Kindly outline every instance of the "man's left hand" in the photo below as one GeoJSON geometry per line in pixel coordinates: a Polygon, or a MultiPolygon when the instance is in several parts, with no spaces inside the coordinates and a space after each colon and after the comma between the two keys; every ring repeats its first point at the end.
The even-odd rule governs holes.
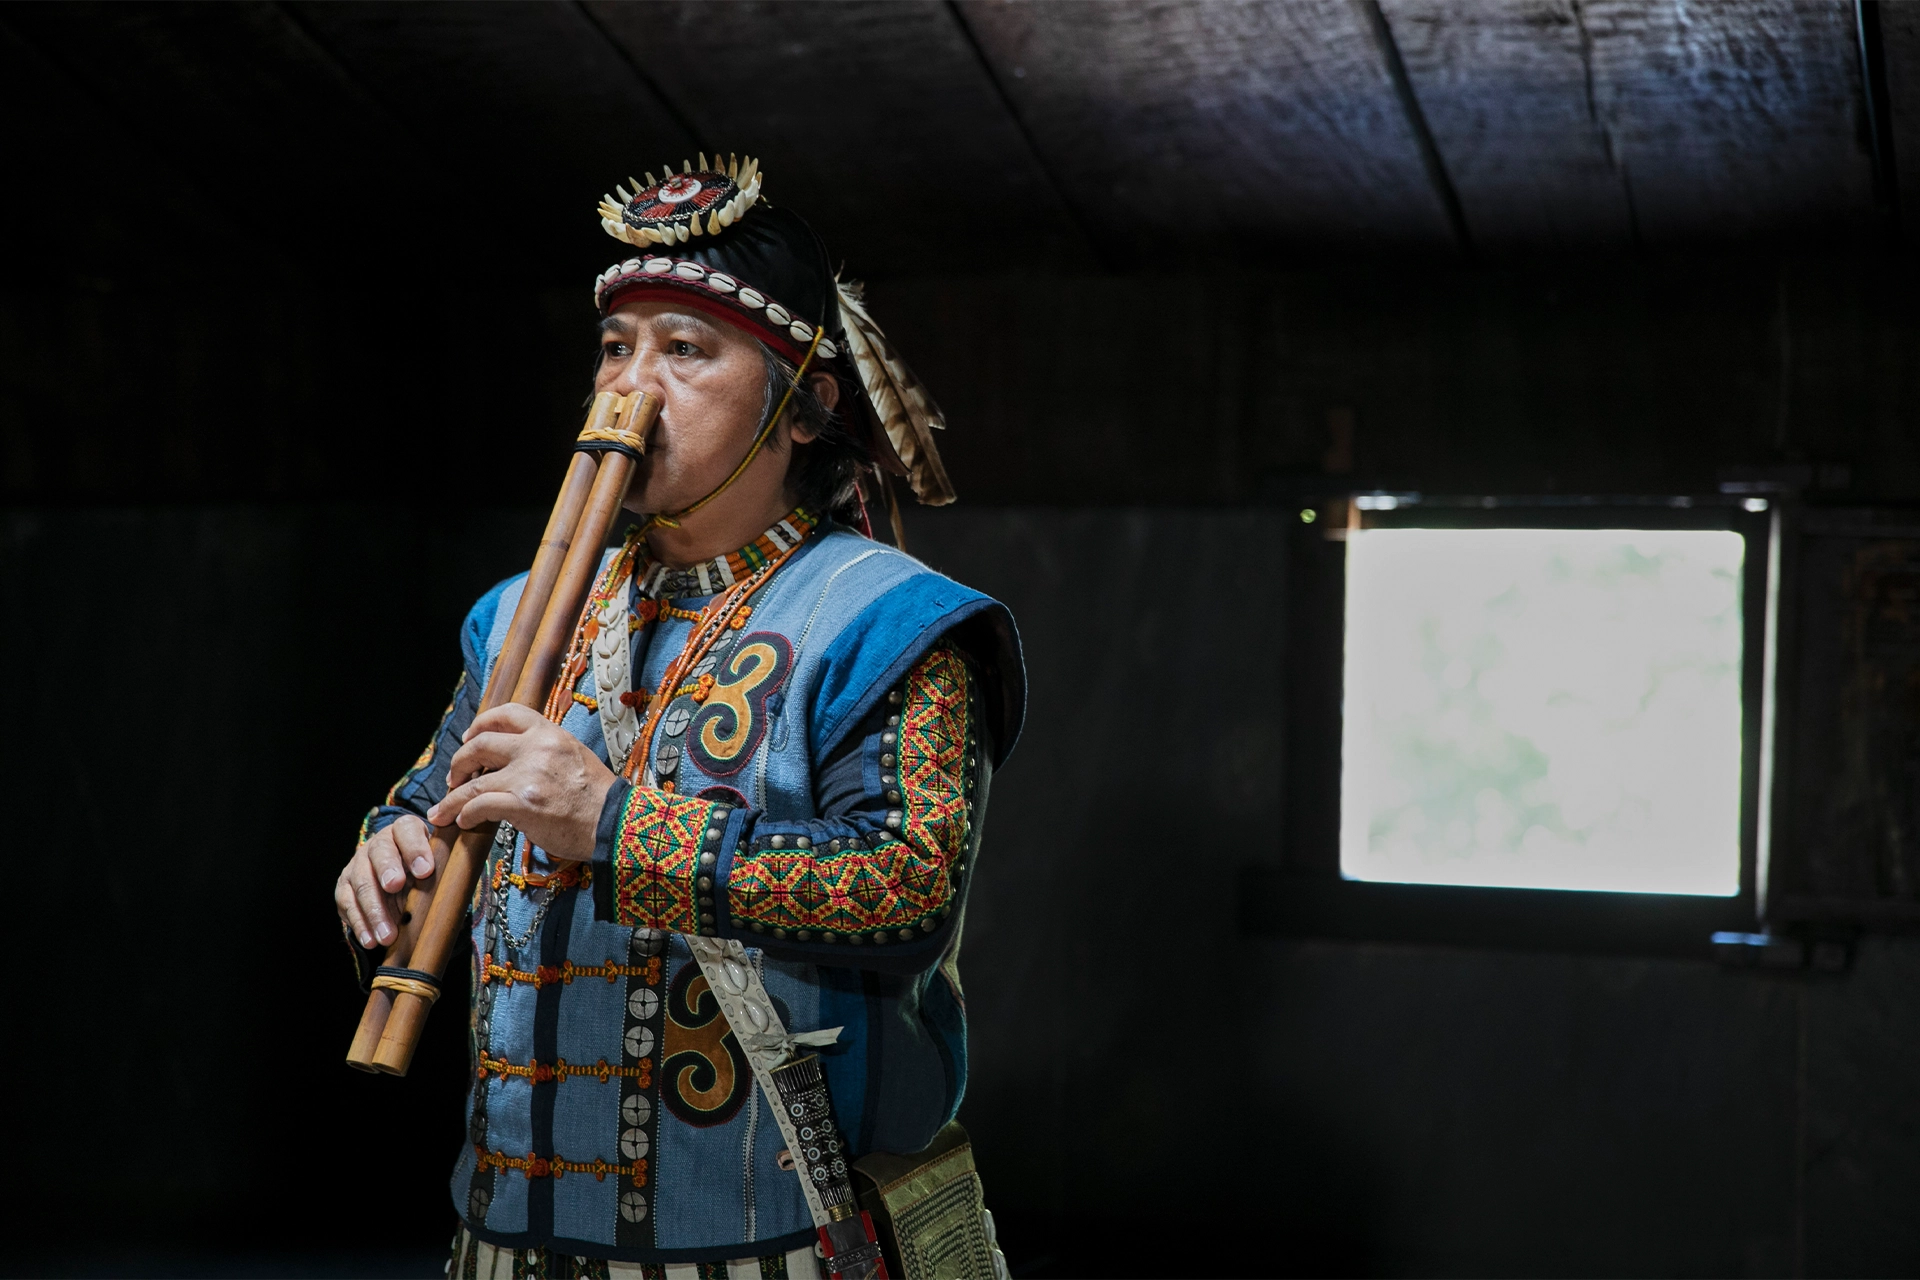
{"type": "Polygon", "coordinates": [[[616,776],[586,745],[536,712],[518,704],[506,704],[480,714],[469,727],[449,769],[449,794],[426,815],[436,825],[453,823],[466,830],[491,821],[508,821],[554,858],[590,860],[601,810],[616,776]]]}

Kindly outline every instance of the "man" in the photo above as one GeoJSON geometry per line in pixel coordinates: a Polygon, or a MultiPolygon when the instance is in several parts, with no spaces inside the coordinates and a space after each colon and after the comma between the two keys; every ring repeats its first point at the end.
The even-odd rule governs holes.
{"type": "Polygon", "coordinates": [[[757,165],[702,158],[601,206],[604,229],[643,251],[601,275],[597,392],[651,392],[663,405],[626,505],[647,518],[609,559],[576,634],[575,683],[550,704],[555,720],[513,704],[474,714],[525,579],[501,583],[477,603],[462,628],[465,673],[430,748],[370,815],[335,894],[365,979],[398,928],[398,894],[433,872],[428,825],[502,823],[475,897],[470,1128],[451,1183],[461,1227],[452,1275],[591,1273],[817,1275],[818,1196],[800,1185],[807,1168],[755,1079],[765,1045],[814,1045],[847,1153],[922,1151],[953,1118],[966,1082],[965,1011],[955,963],[989,781],[1019,733],[1025,685],[1008,611],[867,535],[865,499],[887,470],[905,474],[923,501],[952,498],[929,434],[938,413],[831,268],[823,244],[797,215],[760,202],[757,165]],[[722,1001],[761,991],[764,1003],[726,1005],[759,1026],[730,1027],[722,1001]]]}

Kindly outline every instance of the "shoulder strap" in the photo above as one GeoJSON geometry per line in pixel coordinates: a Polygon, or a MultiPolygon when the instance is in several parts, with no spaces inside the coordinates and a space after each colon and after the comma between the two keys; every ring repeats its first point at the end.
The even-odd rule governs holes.
{"type": "Polygon", "coordinates": [[[888,1274],[870,1213],[859,1209],[844,1145],[831,1114],[824,1074],[816,1054],[796,1054],[796,1049],[832,1044],[842,1028],[794,1034],[785,1029],[754,965],[738,940],[688,936],[687,942],[727,1020],[738,1039],[785,1140],[819,1236],[827,1274],[835,1280],[887,1280],[888,1274]]]}
{"type": "Polygon", "coordinates": [[[809,1210],[817,1228],[833,1220],[823,1200],[821,1185],[831,1180],[833,1162],[845,1167],[844,1153],[838,1150],[837,1134],[831,1151],[817,1140],[818,1134],[803,1136],[782,1098],[771,1073],[788,1064],[797,1045],[817,1046],[836,1042],[841,1028],[793,1036],[787,1032],[757,970],[738,940],[686,935],[686,941],[729,1025],[733,1028],[795,1162],[809,1210]],[[820,1152],[817,1177],[805,1157],[810,1147],[820,1152]]]}
{"type": "Polygon", "coordinates": [[[611,594],[596,618],[599,628],[591,647],[594,695],[610,768],[619,771],[638,738],[640,721],[627,696],[633,687],[631,628],[631,571],[611,594]]]}

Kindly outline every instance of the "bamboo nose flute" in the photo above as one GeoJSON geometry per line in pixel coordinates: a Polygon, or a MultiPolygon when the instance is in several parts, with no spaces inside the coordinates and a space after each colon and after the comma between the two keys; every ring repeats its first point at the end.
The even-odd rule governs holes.
{"type": "MultiPolygon", "coordinates": [[[[593,583],[605,544],[660,408],[657,398],[638,390],[627,397],[604,391],[595,397],[481,702],[482,711],[509,701],[538,709],[544,705],[593,583]]],[[[399,935],[386,950],[347,1057],[348,1065],[371,1072],[405,1075],[451,954],[462,931],[462,917],[498,825],[488,823],[467,832],[451,826],[435,829],[431,842],[436,874],[426,883],[411,886],[405,896],[399,935]]]]}

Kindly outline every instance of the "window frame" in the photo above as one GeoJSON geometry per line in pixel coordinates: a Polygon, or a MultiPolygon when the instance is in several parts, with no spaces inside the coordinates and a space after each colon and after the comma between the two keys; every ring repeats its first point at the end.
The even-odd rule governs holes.
{"type": "Polygon", "coordinates": [[[1658,497],[1427,495],[1354,493],[1301,504],[1286,513],[1282,803],[1278,860],[1243,868],[1239,899],[1241,931],[1257,935],[1576,952],[1711,957],[1713,932],[1757,929],[1759,869],[1766,855],[1774,700],[1771,684],[1779,607],[1779,501],[1753,512],[1753,496],[1719,494],[1658,497]],[[1341,874],[1339,843],[1345,661],[1346,537],[1351,529],[1404,528],[1691,529],[1732,531],[1744,537],[1742,595],[1743,627],[1739,893],[1730,897],[1581,890],[1418,885],[1349,880],[1341,874]]]}

